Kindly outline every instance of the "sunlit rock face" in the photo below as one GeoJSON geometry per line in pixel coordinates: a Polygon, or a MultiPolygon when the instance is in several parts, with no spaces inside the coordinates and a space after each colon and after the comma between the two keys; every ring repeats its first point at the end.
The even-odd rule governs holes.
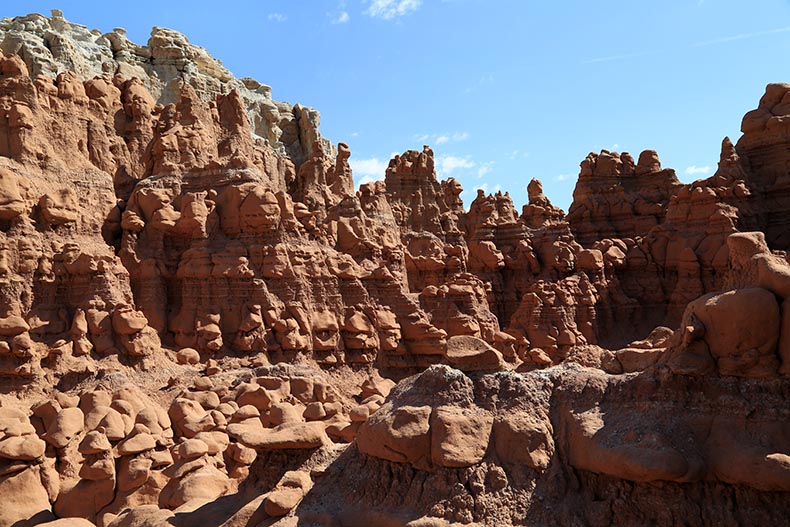
{"type": "Polygon", "coordinates": [[[648,517],[658,525],[717,523],[783,524],[789,509],[790,267],[786,255],[786,122],[790,85],[769,85],[758,109],[746,115],[737,145],[725,138],[717,172],[708,179],[682,185],[651,149],[639,155],[602,151],[584,159],[569,215],[551,203],[538,180],[530,180],[521,212],[508,192],[479,193],[465,209],[458,180],[438,180],[430,146],[393,156],[381,180],[354,187],[348,145],[329,143],[319,132],[317,110],[271,100],[270,88],[251,79],[237,79],[206,51],[175,31],[155,27],[146,46],[132,43],[121,28],[105,34],[69,22],[56,12],[0,20],[0,320],[0,525],[296,525],[634,525],[648,517]]]}

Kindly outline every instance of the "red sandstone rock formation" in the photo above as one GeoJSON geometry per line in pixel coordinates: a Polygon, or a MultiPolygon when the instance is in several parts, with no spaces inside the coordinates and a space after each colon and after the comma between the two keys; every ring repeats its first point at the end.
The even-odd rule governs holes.
{"type": "Polygon", "coordinates": [[[437,180],[432,149],[409,150],[391,160],[383,179],[354,189],[347,144],[332,145],[319,134],[316,110],[272,100],[267,85],[236,77],[178,32],[155,27],[146,47],[131,43],[120,28],[104,36],[70,23],[57,12],[0,21],[0,341],[0,492],[0,525],[290,525],[299,520],[318,525],[494,525],[553,524],[630,525],[649,517],[660,525],[719,523],[782,523],[790,509],[787,388],[790,358],[790,268],[786,256],[786,122],[788,85],[769,85],[758,109],[747,114],[737,146],[724,139],[718,171],[708,179],[683,186],[649,149],[638,157],[602,151],[585,159],[568,216],[552,204],[534,179],[520,215],[508,193],[479,194],[465,211],[458,180],[437,180]]]}
{"type": "Polygon", "coordinates": [[[629,153],[620,154],[604,150],[599,154],[591,153],[581,164],[581,170],[574,194],[574,201],[569,210],[567,219],[577,239],[585,246],[605,238],[631,238],[645,234],[652,228],[664,221],[669,200],[682,184],[677,179],[673,169],[662,169],[657,153],[652,150],[642,151],[636,164],[629,153]]]}

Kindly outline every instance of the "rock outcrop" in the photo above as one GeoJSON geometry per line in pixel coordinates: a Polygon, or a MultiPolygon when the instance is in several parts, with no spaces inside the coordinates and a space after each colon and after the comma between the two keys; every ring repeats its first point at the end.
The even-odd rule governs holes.
{"type": "Polygon", "coordinates": [[[644,235],[654,227],[664,222],[670,198],[682,187],[673,169],[662,169],[657,153],[651,149],[641,152],[636,164],[631,154],[603,151],[599,154],[591,153],[581,164],[581,170],[574,194],[574,201],[569,210],[567,220],[580,243],[586,246],[604,238],[632,238],[644,235]]]}
{"type": "Polygon", "coordinates": [[[606,151],[585,158],[568,216],[552,203],[533,179],[520,215],[509,193],[478,194],[465,210],[458,180],[438,180],[430,146],[394,156],[381,180],[354,187],[347,144],[331,144],[318,132],[318,111],[272,100],[269,87],[250,79],[237,79],[215,59],[175,31],[154,27],[147,45],[133,44],[120,27],[106,34],[66,21],[56,10],[51,17],[31,15],[0,21],[0,413],[0,526],[57,525],[310,525],[631,525],[649,520],[658,525],[783,523],[789,510],[790,266],[787,256],[787,120],[790,85],[769,85],[759,107],[745,117],[740,141],[723,140],[718,170],[708,179],[682,185],[650,149],[638,157],[606,151]]]}

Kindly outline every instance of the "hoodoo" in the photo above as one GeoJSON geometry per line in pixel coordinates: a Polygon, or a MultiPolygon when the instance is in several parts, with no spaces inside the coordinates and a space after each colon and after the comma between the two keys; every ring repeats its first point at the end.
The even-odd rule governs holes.
{"type": "Polygon", "coordinates": [[[274,100],[269,86],[235,75],[177,31],[155,27],[146,45],[132,43],[121,28],[105,34],[70,22],[55,10],[50,18],[36,14],[0,20],[0,527],[50,526],[427,526],[784,524],[790,512],[790,205],[790,84],[769,84],[757,109],[745,115],[737,144],[724,138],[717,172],[707,179],[684,185],[651,149],[637,156],[604,150],[584,158],[568,215],[546,198],[540,181],[532,180],[521,214],[509,193],[481,191],[465,206],[457,179],[438,180],[435,154],[429,146],[395,155],[379,180],[354,187],[348,146],[322,136],[318,110],[274,100]]]}

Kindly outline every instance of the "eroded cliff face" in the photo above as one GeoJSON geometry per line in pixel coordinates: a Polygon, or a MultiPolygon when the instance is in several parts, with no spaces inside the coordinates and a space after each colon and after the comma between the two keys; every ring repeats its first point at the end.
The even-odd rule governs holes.
{"type": "Polygon", "coordinates": [[[785,259],[783,181],[787,178],[783,99],[790,85],[770,85],[757,110],[746,116],[738,145],[725,138],[717,173],[686,186],[648,150],[638,157],[603,151],[585,158],[569,215],[552,205],[535,179],[520,215],[508,193],[479,194],[466,211],[457,180],[438,181],[430,146],[393,157],[382,180],[354,188],[347,145],[321,138],[317,111],[271,100],[269,88],[250,79],[237,79],[205,51],[174,31],[155,27],[147,46],[132,44],[120,28],[104,35],[67,21],[57,12],[0,20],[0,477],[0,525],[36,525],[62,518],[71,525],[197,525],[448,525],[631,524],[649,519],[661,525],[782,522],[790,508],[789,410],[790,336],[790,265],[785,259]]]}
{"type": "Polygon", "coordinates": [[[185,36],[170,29],[154,27],[147,45],[131,43],[122,27],[105,34],[65,20],[61,12],[54,10],[51,17],[34,14],[5,19],[0,22],[0,49],[6,54],[14,54],[22,59],[32,78],[42,76],[54,78],[64,71],[74,72],[80,79],[87,80],[106,75],[138,79],[156,103],[165,105],[178,103],[184,84],[189,84],[205,102],[213,102],[217,96],[235,90],[243,102],[253,134],[290,158],[298,166],[313,155],[313,143],[320,141],[323,147],[331,151],[334,147],[317,132],[321,117],[314,108],[272,100],[270,87],[249,78],[237,78],[203,48],[191,44],[185,36]]]}

